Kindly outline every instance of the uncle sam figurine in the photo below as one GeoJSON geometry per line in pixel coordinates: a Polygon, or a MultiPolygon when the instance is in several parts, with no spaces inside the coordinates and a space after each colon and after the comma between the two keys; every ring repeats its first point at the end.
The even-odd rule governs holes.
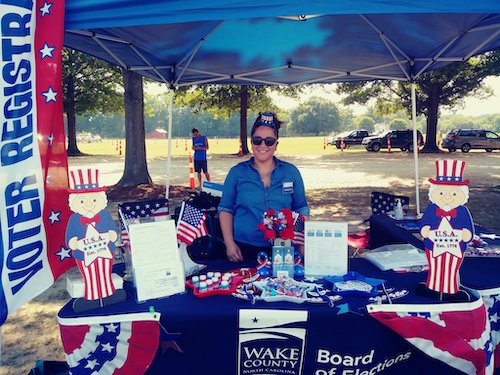
{"type": "Polygon", "coordinates": [[[464,205],[469,199],[468,180],[463,179],[463,174],[466,162],[458,160],[437,160],[436,165],[437,175],[436,179],[430,179],[429,199],[432,203],[426,209],[420,223],[420,232],[424,240],[424,244],[429,267],[428,275],[425,286],[419,285],[417,292],[435,297],[441,300],[456,301],[464,300],[468,301],[470,296],[466,291],[459,289],[459,270],[462,263],[467,245],[472,239],[474,234],[474,226],[470,212],[464,205]]]}
{"type": "Polygon", "coordinates": [[[126,293],[123,289],[115,290],[112,279],[113,256],[115,247],[114,243],[118,236],[116,225],[111,216],[105,209],[107,205],[106,187],[99,187],[99,171],[95,169],[79,169],[70,172],[69,207],[74,212],[67,223],[66,232],[66,243],[71,250],[77,266],[83,276],[85,289],[84,298],[79,298],[74,301],[73,308],[76,313],[124,301],[126,297],[126,293]]]}

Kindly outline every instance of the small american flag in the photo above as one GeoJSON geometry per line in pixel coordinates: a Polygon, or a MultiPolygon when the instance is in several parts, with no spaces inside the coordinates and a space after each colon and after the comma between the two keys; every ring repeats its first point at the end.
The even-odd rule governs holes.
{"type": "Polygon", "coordinates": [[[292,216],[294,219],[294,238],[292,242],[299,245],[304,245],[304,218],[301,214],[297,212],[292,212],[292,216]]]}
{"type": "Polygon", "coordinates": [[[189,245],[197,238],[202,237],[207,235],[208,233],[205,222],[206,218],[206,214],[199,209],[189,204],[190,203],[183,202],[181,206],[177,228],[177,236],[179,241],[185,243],[189,245]]]}
{"type": "Polygon", "coordinates": [[[163,198],[164,199],[159,199],[143,201],[125,202],[118,205],[121,236],[120,234],[121,240],[124,245],[129,242],[129,238],[127,228],[128,227],[127,223],[134,219],[159,216],[168,216],[169,212],[168,200],[163,198]]]}

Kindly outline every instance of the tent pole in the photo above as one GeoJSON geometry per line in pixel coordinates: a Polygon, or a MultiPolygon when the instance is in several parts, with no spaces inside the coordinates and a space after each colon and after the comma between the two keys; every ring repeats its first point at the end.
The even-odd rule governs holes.
{"type": "Polygon", "coordinates": [[[420,213],[420,208],[419,185],[419,176],[418,153],[418,140],[417,131],[416,108],[416,86],[413,81],[411,84],[411,91],[412,111],[413,133],[413,145],[414,145],[413,149],[414,159],[415,179],[416,201],[416,214],[419,215],[420,213]]]}
{"type": "Polygon", "coordinates": [[[168,109],[168,143],[167,162],[166,181],[166,185],[165,198],[168,199],[169,197],[170,182],[171,166],[171,156],[172,134],[172,126],[173,118],[172,120],[173,112],[173,103],[174,91],[172,88],[170,91],[170,95],[168,109]]]}

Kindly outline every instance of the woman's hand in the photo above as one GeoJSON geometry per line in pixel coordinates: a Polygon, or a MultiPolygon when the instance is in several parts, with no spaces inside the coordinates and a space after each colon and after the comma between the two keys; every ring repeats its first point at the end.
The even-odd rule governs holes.
{"type": "Polygon", "coordinates": [[[233,243],[226,244],[226,253],[229,260],[233,262],[243,261],[244,260],[240,250],[238,246],[235,242],[231,242],[233,243]]]}

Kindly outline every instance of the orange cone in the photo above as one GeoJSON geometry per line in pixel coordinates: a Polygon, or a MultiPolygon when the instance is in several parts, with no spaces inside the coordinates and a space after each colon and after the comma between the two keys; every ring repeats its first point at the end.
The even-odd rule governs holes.
{"type": "Polygon", "coordinates": [[[241,139],[240,137],[239,151],[238,156],[241,157],[243,156],[242,149],[242,144],[241,139]]]}
{"type": "Polygon", "coordinates": [[[187,151],[187,140],[185,140],[185,151],[187,151]]]}
{"type": "Polygon", "coordinates": [[[326,137],[324,137],[324,144],[323,149],[326,149],[326,137]]]}
{"type": "Polygon", "coordinates": [[[392,152],[391,151],[391,149],[390,136],[387,137],[388,153],[392,152]]]}
{"type": "Polygon", "coordinates": [[[122,143],[120,139],[119,144],[119,154],[121,157],[122,153],[122,143]]]}
{"type": "Polygon", "coordinates": [[[189,154],[189,180],[190,188],[193,189],[195,188],[195,184],[194,167],[193,160],[191,154],[189,154]]]}

